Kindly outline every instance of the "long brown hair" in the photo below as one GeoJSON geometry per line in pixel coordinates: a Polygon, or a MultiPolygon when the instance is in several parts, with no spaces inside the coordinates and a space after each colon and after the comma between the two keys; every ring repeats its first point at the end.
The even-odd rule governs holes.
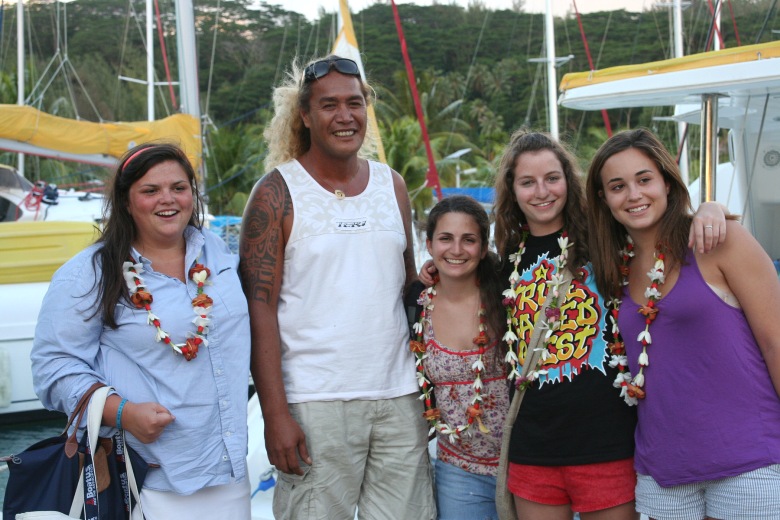
{"type": "Polygon", "coordinates": [[[493,210],[495,217],[495,238],[498,251],[503,261],[520,242],[520,227],[528,222],[517,201],[513,187],[517,160],[523,153],[547,150],[553,153],[561,164],[567,188],[567,199],[563,211],[564,228],[568,234],[573,245],[570,251],[569,265],[574,267],[573,271],[587,262],[588,256],[587,247],[585,201],[581,178],[573,154],[562,144],[554,139],[549,134],[521,129],[513,133],[500,161],[495,182],[495,202],[493,210]]]}
{"type": "Polygon", "coordinates": [[[153,167],[161,163],[171,161],[178,163],[186,174],[193,192],[194,206],[189,224],[199,229],[202,228],[204,212],[203,203],[198,189],[194,170],[187,156],[178,146],[168,143],[146,143],[128,150],[122,158],[114,176],[110,180],[104,205],[104,228],[96,243],[102,245],[95,252],[92,260],[95,271],[100,273],[95,282],[98,290],[97,298],[98,306],[94,315],[100,314],[105,324],[114,329],[118,326],[114,314],[115,308],[120,299],[129,297],[122,270],[123,263],[127,260],[137,233],[135,223],[128,209],[130,187],[153,167]]]}
{"type": "Polygon", "coordinates": [[[595,154],[589,169],[586,185],[588,201],[589,246],[598,288],[605,297],[618,294],[622,286],[619,251],[626,246],[627,230],[613,216],[604,198],[601,172],[607,160],[616,154],[631,148],[636,149],[655,163],[668,187],[667,208],[659,223],[658,236],[663,238],[662,248],[668,260],[668,270],[682,263],[687,253],[692,210],[690,195],[683,181],[676,160],[652,132],[643,127],[618,133],[606,141],[595,154]]]}

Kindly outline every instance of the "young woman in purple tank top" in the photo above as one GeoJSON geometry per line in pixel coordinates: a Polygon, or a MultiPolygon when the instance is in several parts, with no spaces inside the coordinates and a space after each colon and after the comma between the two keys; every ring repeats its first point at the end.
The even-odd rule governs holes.
{"type": "Polygon", "coordinates": [[[717,249],[707,254],[688,249],[688,234],[692,219],[690,198],[673,157],[653,134],[644,128],[619,133],[603,144],[592,161],[585,189],[589,198],[590,253],[601,293],[611,295],[617,342],[626,345],[621,384],[625,401],[638,407],[635,461],[638,477],[636,492],[637,510],[654,519],[776,519],[780,508],[780,285],[772,261],[748,231],[731,219],[724,224],[728,236],[717,249]]]}

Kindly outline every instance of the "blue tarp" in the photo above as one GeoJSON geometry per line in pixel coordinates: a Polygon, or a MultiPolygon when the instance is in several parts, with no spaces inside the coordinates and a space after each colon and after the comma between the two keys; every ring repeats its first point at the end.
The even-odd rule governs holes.
{"type": "Polygon", "coordinates": [[[479,202],[485,204],[493,204],[495,195],[493,187],[470,187],[466,188],[462,187],[460,188],[442,188],[442,194],[445,198],[449,196],[458,195],[464,195],[471,196],[479,202]]]}

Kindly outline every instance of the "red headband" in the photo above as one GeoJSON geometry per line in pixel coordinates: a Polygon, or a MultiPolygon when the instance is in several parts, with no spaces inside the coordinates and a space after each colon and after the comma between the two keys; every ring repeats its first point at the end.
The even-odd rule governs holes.
{"type": "Polygon", "coordinates": [[[124,173],[124,172],[128,165],[130,163],[138,156],[142,153],[149,149],[151,147],[145,147],[138,150],[131,155],[123,164],[121,172],[124,173]]]}

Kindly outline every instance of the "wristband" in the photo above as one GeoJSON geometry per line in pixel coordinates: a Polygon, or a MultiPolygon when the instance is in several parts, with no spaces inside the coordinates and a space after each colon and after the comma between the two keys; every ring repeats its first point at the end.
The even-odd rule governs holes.
{"type": "Polygon", "coordinates": [[[120,403],[117,410],[116,421],[116,428],[120,430],[122,429],[121,421],[123,409],[126,403],[127,403],[127,399],[123,398],[120,403]]]}

